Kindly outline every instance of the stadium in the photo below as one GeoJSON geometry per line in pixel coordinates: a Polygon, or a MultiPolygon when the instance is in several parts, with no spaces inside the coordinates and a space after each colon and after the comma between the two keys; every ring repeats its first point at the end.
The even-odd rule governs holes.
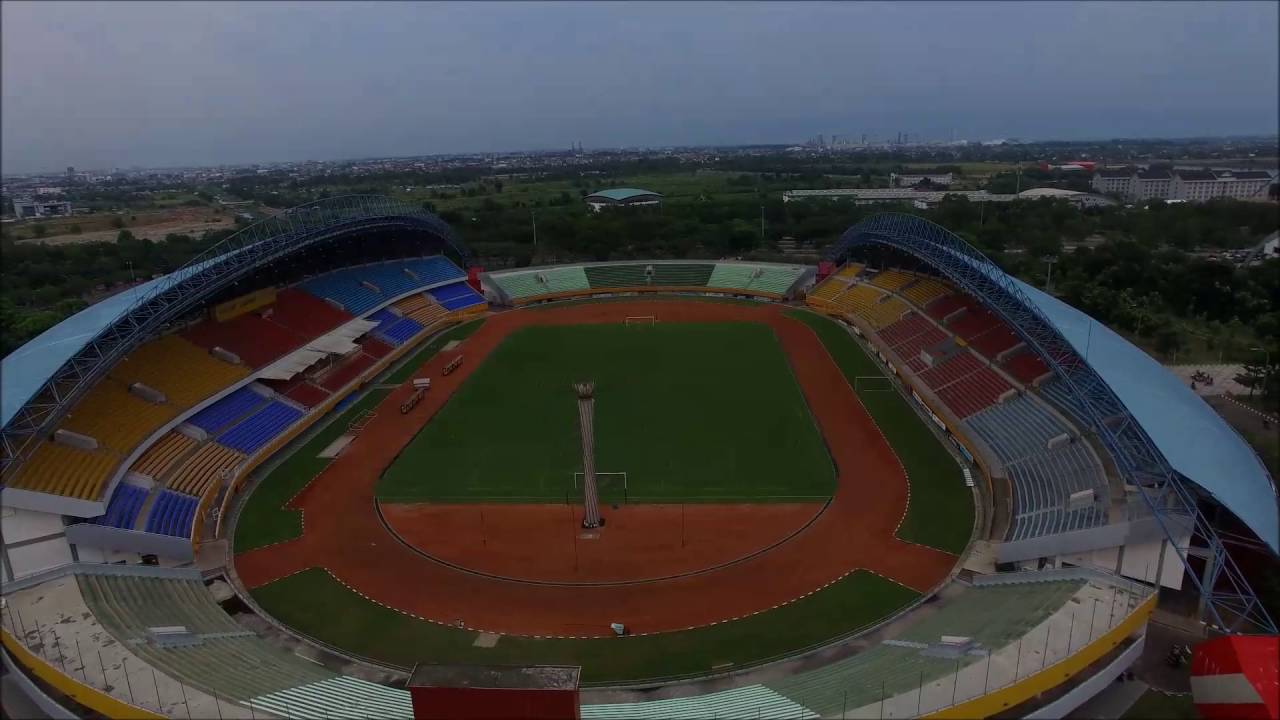
{"type": "Polygon", "coordinates": [[[818,266],[707,260],[602,262],[484,271],[452,228],[432,214],[382,197],[347,196],[302,206],[244,229],[178,270],[96,304],[47,331],[3,360],[3,638],[6,665],[52,717],[457,717],[464,703],[476,717],[705,718],[1064,716],[1118,677],[1142,654],[1149,617],[1162,594],[1191,599],[1213,635],[1274,635],[1277,629],[1224,540],[1243,537],[1269,559],[1280,549],[1275,486],[1254,452],[1222,419],[1153,359],[1089,316],[1007,275],[956,235],[913,215],[878,214],[847,230],[818,266]]]}

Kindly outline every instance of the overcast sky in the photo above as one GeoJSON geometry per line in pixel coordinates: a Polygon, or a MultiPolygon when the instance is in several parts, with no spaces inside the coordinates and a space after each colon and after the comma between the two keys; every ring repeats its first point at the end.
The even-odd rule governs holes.
{"type": "Polygon", "coordinates": [[[1276,132],[1278,119],[1277,2],[897,4],[473,3],[446,4],[34,2],[6,2],[2,3],[2,170],[12,173],[51,169],[169,166],[566,147],[573,141],[596,147],[799,142],[821,133],[893,137],[899,130],[934,138],[1089,138],[1276,132]]]}

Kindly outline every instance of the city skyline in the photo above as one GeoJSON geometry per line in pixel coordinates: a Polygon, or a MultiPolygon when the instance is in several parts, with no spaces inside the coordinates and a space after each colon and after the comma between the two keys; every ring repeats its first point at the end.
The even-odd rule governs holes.
{"type": "Polygon", "coordinates": [[[902,130],[922,138],[1081,140],[1114,137],[1172,137],[1270,134],[1277,126],[1277,5],[1270,3],[1188,4],[725,4],[316,4],[9,3],[3,6],[3,162],[6,175],[78,167],[171,167],[553,150],[578,142],[589,148],[788,144],[835,132],[889,139],[902,130]]]}

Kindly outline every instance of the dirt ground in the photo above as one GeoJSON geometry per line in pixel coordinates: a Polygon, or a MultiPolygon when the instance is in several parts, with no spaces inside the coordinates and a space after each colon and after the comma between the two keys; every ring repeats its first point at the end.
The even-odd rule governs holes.
{"type": "Polygon", "coordinates": [[[170,210],[115,214],[106,213],[62,219],[55,222],[44,223],[50,233],[43,238],[21,239],[20,243],[44,243],[54,245],[115,241],[121,229],[128,229],[135,237],[157,241],[172,233],[198,236],[205,231],[233,227],[233,214],[228,212],[216,213],[210,208],[184,208],[170,210]],[[125,223],[125,228],[110,227],[111,218],[121,218],[125,223]],[[79,225],[84,231],[78,234],[72,233],[70,229],[72,225],[79,225]]]}
{"type": "Polygon", "coordinates": [[[812,523],[824,508],[822,503],[686,504],[620,505],[602,510],[607,526],[602,532],[582,530],[583,508],[579,505],[547,504],[443,504],[381,504],[381,510],[392,532],[409,545],[438,560],[478,573],[524,581],[575,584],[599,584],[641,582],[707,571],[768,551],[812,523]]]}

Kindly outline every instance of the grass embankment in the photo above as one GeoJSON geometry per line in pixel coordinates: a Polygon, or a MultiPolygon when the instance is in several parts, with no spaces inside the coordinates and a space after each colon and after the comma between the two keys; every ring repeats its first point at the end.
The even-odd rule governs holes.
{"type": "Polygon", "coordinates": [[[912,602],[919,595],[911,590],[866,571],[856,571],[827,588],[782,607],[739,620],[686,631],[619,638],[575,639],[542,639],[502,636],[493,648],[475,647],[477,633],[412,618],[371,602],[344,587],[322,569],[310,569],[252,590],[255,600],[278,620],[312,637],[382,663],[408,668],[419,662],[471,664],[580,664],[584,683],[624,682],[726,670],[793,653],[876,622],[912,602]]]}

